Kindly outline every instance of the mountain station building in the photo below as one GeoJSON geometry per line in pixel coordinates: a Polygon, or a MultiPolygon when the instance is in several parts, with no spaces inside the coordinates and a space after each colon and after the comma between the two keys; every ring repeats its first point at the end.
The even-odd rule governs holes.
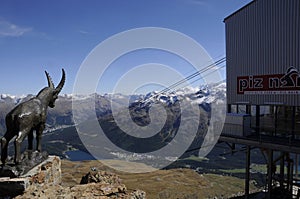
{"type": "Polygon", "coordinates": [[[258,148],[267,156],[268,169],[266,191],[266,198],[274,198],[275,190],[279,190],[289,198],[299,198],[300,194],[298,190],[300,179],[298,174],[300,147],[300,0],[254,0],[224,19],[226,33],[227,111],[226,121],[220,138],[220,142],[225,142],[234,148],[235,144],[246,145],[246,160],[245,197],[249,198],[250,165],[251,149],[258,148]],[[281,168],[275,172],[272,168],[277,165],[281,168]]]}

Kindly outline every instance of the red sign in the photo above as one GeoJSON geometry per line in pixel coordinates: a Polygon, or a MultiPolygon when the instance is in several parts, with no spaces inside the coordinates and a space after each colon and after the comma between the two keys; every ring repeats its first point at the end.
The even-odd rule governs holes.
{"type": "Polygon", "coordinates": [[[289,67],[285,74],[258,75],[248,76],[238,76],[237,79],[237,94],[300,94],[300,74],[296,68],[294,67],[289,67]]]}

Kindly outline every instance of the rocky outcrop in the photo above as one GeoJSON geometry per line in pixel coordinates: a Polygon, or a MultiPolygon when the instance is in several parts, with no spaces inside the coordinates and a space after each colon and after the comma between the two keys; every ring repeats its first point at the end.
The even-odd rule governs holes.
{"type": "MultiPolygon", "coordinates": [[[[14,167],[6,168],[7,167],[0,169],[3,171],[2,174],[10,174],[9,176],[0,177],[0,197],[9,198],[19,195],[28,190],[32,189],[32,187],[41,186],[46,184],[57,185],[61,183],[61,161],[59,157],[55,156],[49,156],[48,158],[36,166],[35,166],[24,174],[20,176],[16,177],[12,175],[10,175],[14,173],[8,169],[15,169],[14,167]],[[4,172],[3,169],[8,170],[4,172]]],[[[25,159],[22,165],[31,161],[25,159]]],[[[20,171],[22,170],[16,170],[15,173],[20,171]]],[[[31,159],[34,163],[33,158],[31,159]]]]}
{"type": "MultiPolygon", "coordinates": [[[[114,187],[110,185],[99,183],[91,183],[89,184],[81,185],[77,185],[73,187],[64,187],[60,185],[53,185],[49,184],[41,186],[31,187],[22,195],[15,198],[18,199],[33,199],[31,198],[40,199],[50,199],[54,198],[61,199],[84,199],[88,198],[99,199],[145,199],[146,197],[144,191],[137,190],[129,192],[123,190],[119,190],[119,187],[114,187]]],[[[126,189],[125,184],[124,187],[120,186],[126,189]]]]}
{"type": "Polygon", "coordinates": [[[76,199],[82,198],[109,199],[115,199],[119,198],[124,199],[146,199],[146,193],[140,190],[128,191],[125,185],[121,183],[121,179],[115,174],[103,171],[98,171],[93,167],[90,172],[83,176],[79,185],[76,185],[72,187],[64,187],[52,180],[51,182],[46,180],[50,178],[41,173],[32,177],[31,180],[35,186],[30,186],[23,195],[16,197],[20,199],[43,198],[47,198],[76,199]]]}
{"type": "Polygon", "coordinates": [[[115,174],[109,172],[103,171],[99,171],[98,172],[96,168],[91,168],[91,170],[87,175],[83,176],[80,183],[81,185],[71,188],[71,190],[77,190],[74,192],[81,193],[83,194],[79,197],[85,197],[89,198],[91,197],[100,196],[104,198],[115,198],[142,199],[146,198],[146,194],[145,192],[140,190],[136,190],[132,192],[128,192],[126,187],[125,185],[121,183],[121,179],[115,174]]]}

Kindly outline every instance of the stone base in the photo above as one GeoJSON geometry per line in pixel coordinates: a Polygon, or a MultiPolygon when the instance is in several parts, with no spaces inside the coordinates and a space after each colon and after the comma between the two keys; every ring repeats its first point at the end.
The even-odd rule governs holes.
{"type": "Polygon", "coordinates": [[[48,153],[44,151],[44,152],[33,151],[27,150],[21,156],[21,161],[19,164],[15,165],[13,162],[12,158],[7,158],[11,160],[6,163],[6,164],[1,166],[0,171],[0,177],[5,177],[16,178],[21,176],[28,172],[30,170],[37,165],[41,163],[48,158],[48,153]]]}
{"type": "Polygon", "coordinates": [[[15,178],[7,177],[0,177],[0,197],[14,197],[18,195],[23,194],[24,191],[31,186],[37,186],[37,184],[45,184],[43,183],[56,185],[61,183],[61,161],[59,157],[57,156],[48,156],[48,158],[41,163],[34,167],[30,170],[24,174],[19,177],[15,178]]]}

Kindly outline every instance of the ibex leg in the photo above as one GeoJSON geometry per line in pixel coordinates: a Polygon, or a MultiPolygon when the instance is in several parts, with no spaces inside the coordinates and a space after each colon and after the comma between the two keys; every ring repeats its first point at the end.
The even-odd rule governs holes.
{"type": "Polygon", "coordinates": [[[16,164],[20,163],[21,159],[21,153],[20,148],[21,150],[21,145],[23,141],[27,134],[26,132],[19,132],[17,138],[15,140],[15,164],[16,164]]]}
{"type": "Polygon", "coordinates": [[[42,136],[43,131],[45,127],[45,124],[40,124],[36,130],[36,143],[37,141],[36,145],[37,143],[36,150],[40,152],[41,152],[42,148],[41,142],[42,136]]]}
{"type": "Polygon", "coordinates": [[[1,158],[2,164],[5,164],[8,154],[8,146],[9,142],[12,138],[13,137],[13,133],[7,132],[6,133],[1,139],[1,158]]]}

